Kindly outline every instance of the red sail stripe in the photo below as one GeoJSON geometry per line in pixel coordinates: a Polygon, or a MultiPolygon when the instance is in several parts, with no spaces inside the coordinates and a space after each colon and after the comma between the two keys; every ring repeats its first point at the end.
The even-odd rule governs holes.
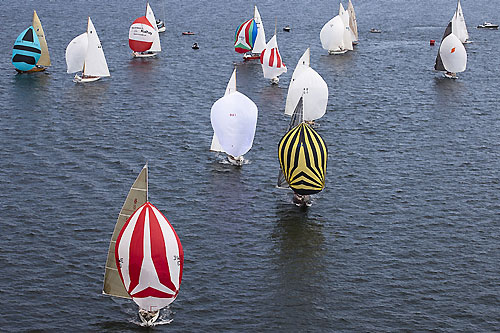
{"type": "Polygon", "coordinates": [[[273,67],[274,59],[274,55],[275,49],[273,49],[275,48],[271,49],[271,51],[269,59],[269,66],[272,67],[273,67]]]}
{"type": "Polygon", "coordinates": [[[133,230],[130,243],[129,252],[129,270],[130,284],[128,290],[129,293],[138,285],[143,261],[144,257],[144,235],[145,217],[147,209],[147,202],[145,208],[141,211],[133,230]]]}
{"type": "Polygon", "coordinates": [[[264,56],[266,49],[265,49],[261,52],[260,59],[261,64],[265,63],[264,62],[264,56]]]}
{"type": "Polygon", "coordinates": [[[153,28],[154,30],[154,28],[146,17],[147,16],[144,16],[137,18],[132,24],[138,23],[147,25],[153,28]]]}
{"type": "MultiPolygon", "coordinates": [[[[250,43],[250,38],[249,34],[251,23],[250,23],[246,25],[245,30],[245,40],[247,44],[247,45],[251,46],[250,43]]],[[[251,22],[251,20],[250,20],[246,22],[251,22]]]]}
{"type": "Polygon", "coordinates": [[[277,68],[281,68],[282,63],[281,61],[281,57],[279,53],[278,49],[276,49],[277,63],[277,68]]]}
{"type": "MultiPolygon", "coordinates": [[[[149,217],[150,229],[151,250],[151,254],[152,258],[160,283],[161,283],[173,291],[177,290],[173,282],[172,283],[168,261],[164,236],[160,226],[160,224],[152,208],[149,207],[150,213],[149,217]]],[[[153,208],[154,206],[151,204],[153,208]]]]}
{"type": "Polygon", "coordinates": [[[154,288],[148,287],[147,288],[136,293],[131,295],[131,297],[136,298],[156,297],[159,298],[175,298],[177,294],[177,291],[174,295],[160,291],[154,288]]]}
{"type": "Polygon", "coordinates": [[[245,23],[244,21],[244,23],[240,25],[236,34],[236,38],[235,42],[239,41],[238,40],[238,36],[239,36],[241,31],[245,26],[246,21],[245,23]]]}

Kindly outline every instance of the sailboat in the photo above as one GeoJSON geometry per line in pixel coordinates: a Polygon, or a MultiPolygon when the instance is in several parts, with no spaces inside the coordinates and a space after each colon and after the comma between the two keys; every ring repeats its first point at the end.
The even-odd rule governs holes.
{"type": "Polygon", "coordinates": [[[147,4],[145,17],[144,15],[136,19],[132,24],[129,30],[129,47],[132,49],[134,57],[152,57],[157,55],[161,50],[158,27],[157,28],[156,19],[148,2],[147,4]]]}
{"type": "Polygon", "coordinates": [[[66,49],[66,54],[67,72],[70,73],[82,72],[81,76],[76,74],[73,81],[76,82],[90,82],[98,80],[102,77],[106,77],[110,76],[107,64],[101,44],[95,28],[89,16],[88,21],[87,31],[73,39],[68,45],[66,49]]]}
{"type": "Polygon", "coordinates": [[[228,161],[232,164],[241,167],[244,163],[243,155],[251,149],[255,133],[258,113],[257,107],[253,101],[243,94],[236,90],[236,70],[235,68],[226,89],[225,95],[214,103],[211,109],[211,122],[214,132],[210,151],[223,152],[228,155],[228,161]]]}
{"type": "Polygon", "coordinates": [[[350,50],[353,50],[352,42],[352,38],[349,26],[349,14],[340,3],[339,14],[326,23],[320,31],[320,38],[323,49],[327,50],[329,54],[336,55],[345,53],[350,50]]]}
{"type": "Polygon", "coordinates": [[[271,39],[266,45],[265,49],[261,51],[260,60],[262,66],[263,72],[265,78],[270,79],[272,84],[278,84],[279,80],[279,75],[287,72],[287,68],[283,62],[277,45],[276,32],[271,39]]]}
{"type": "Polygon", "coordinates": [[[466,25],[462,9],[460,2],[460,0],[458,0],[457,5],[457,7],[453,17],[451,21],[452,25],[452,33],[459,38],[460,41],[465,44],[470,43],[472,43],[468,40],[469,36],[466,25]]]}
{"type": "Polygon", "coordinates": [[[289,86],[286,100],[285,111],[285,115],[292,115],[298,104],[300,99],[303,98],[303,117],[304,121],[311,122],[322,117],[325,114],[328,100],[328,87],[326,83],[320,75],[315,70],[310,67],[310,50],[308,48],[299,60],[297,65],[293,73],[289,86]]]}
{"type": "Polygon", "coordinates": [[[27,73],[44,71],[47,67],[51,65],[49,51],[42,26],[36,11],[34,10],[32,22],[32,25],[22,32],[17,38],[13,48],[12,62],[16,69],[20,73],[27,73]]]}
{"type": "Polygon", "coordinates": [[[467,55],[465,48],[459,38],[452,33],[452,22],[450,22],[447,27],[444,35],[441,41],[440,47],[437,55],[434,68],[438,71],[445,71],[444,77],[455,79],[457,78],[456,73],[466,71],[467,55]]]}
{"type": "Polygon", "coordinates": [[[348,5],[348,9],[347,9],[349,16],[349,26],[351,34],[351,37],[353,45],[357,45],[358,43],[358,36],[357,21],[356,16],[352,2],[349,0],[348,5]]]}
{"type": "Polygon", "coordinates": [[[179,239],[172,226],[160,211],[148,201],[148,167],[145,165],[130,190],[118,217],[110,243],[105,270],[103,290],[103,294],[111,296],[132,299],[139,307],[139,318],[144,326],[154,326],[159,316],[160,309],[167,306],[174,301],[178,294],[182,278],[184,256],[182,246],[179,239]]]}
{"type": "Polygon", "coordinates": [[[324,188],[326,172],[328,151],[325,142],[317,132],[308,124],[300,119],[303,112],[302,98],[300,98],[296,108],[287,132],[280,141],[278,147],[278,157],[280,164],[280,175],[278,178],[278,187],[284,187],[285,182],[294,192],[293,202],[298,206],[311,206],[311,201],[310,196],[319,192],[324,188]]]}
{"type": "Polygon", "coordinates": [[[266,39],[263,24],[257,6],[254,6],[254,18],[243,23],[236,29],[234,46],[236,52],[244,54],[243,59],[246,60],[259,59],[261,52],[266,48],[266,39]]]}

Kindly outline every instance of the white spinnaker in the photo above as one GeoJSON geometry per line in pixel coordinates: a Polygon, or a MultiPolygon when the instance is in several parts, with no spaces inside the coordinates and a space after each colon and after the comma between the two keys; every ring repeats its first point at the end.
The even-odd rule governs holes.
{"type": "Polygon", "coordinates": [[[89,16],[88,21],[88,27],[87,31],[88,41],[88,46],[87,53],[85,59],[84,75],[94,76],[105,77],[110,76],[107,64],[101,44],[93,23],[89,16]]]}
{"type": "Polygon", "coordinates": [[[343,7],[342,3],[340,3],[339,14],[344,24],[344,30],[343,34],[344,48],[348,50],[353,50],[352,40],[352,36],[349,25],[349,15],[347,11],[343,7]]]}
{"type": "Polygon", "coordinates": [[[456,35],[462,43],[465,43],[469,38],[469,37],[463,13],[460,2],[460,0],[458,0],[457,7],[457,8],[454,15],[452,19],[452,33],[456,35]]]}
{"type": "Polygon", "coordinates": [[[276,37],[275,34],[271,39],[266,45],[264,55],[262,58],[262,65],[263,73],[265,78],[270,79],[277,77],[282,74],[287,72],[287,69],[285,65],[282,61],[281,56],[279,53],[276,37]],[[276,60],[279,57],[281,63],[280,67],[277,67],[276,60]],[[270,65],[270,58],[273,51],[273,58],[274,60],[272,65],[270,65]]]}
{"type": "Polygon", "coordinates": [[[357,21],[356,16],[352,2],[349,0],[348,5],[348,9],[347,9],[349,16],[349,26],[351,31],[352,37],[352,41],[358,41],[358,36],[357,21]]]}
{"type": "MultiPolygon", "coordinates": [[[[224,97],[231,93],[236,92],[236,69],[234,69],[231,77],[228,83],[226,89],[224,97]]],[[[211,144],[210,151],[219,152],[224,152],[215,133],[214,133],[211,144]]]]}
{"type": "Polygon", "coordinates": [[[248,152],[252,146],[257,122],[258,110],[254,102],[240,92],[236,91],[221,98],[214,103],[211,109],[211,122],[215,133],[224,152],[235,157],[241,156],[248,152]]]}
{"type": "Polygon", "coordinates": [[[330,51],[340,51],[345,49],[344,40],[344,33],[345,27],[341,17],[338,14],[324,25],[320,32],[320,38],[323,49],[330,51]]]}
{"type": "Polygon", "coordinates": [[[265,33],[263,25],[260,14],[256,6],[255,5],[254,10],[254,20],[257,26],[257,34],[252,51],[252,53],[259,54],[263,51],[262,50],[266,47],[266,40],[265,33]]]}
{"type": "Polygon", "coordinates": [[[465,71],[466,67],[467,59],[467,54],[465,48],[462,43],[458,38],[458,37],[451,33],[442,41],[440,47],[439,51],[442,62],[445,69],[450,72],[456,73],[465,71]]]}
{"type": "MultiPolygon", "coordinates": [[[[141,207],[132,215],[124,231],[118,244],[118,257],[122,260],[120,269],[122,274],[124,284],[126,289],[129,290],[131,282],[130,271],[130,257],[134,251],[140,251],[140,249],[131,248],[133,234],[139,232],[137,224],[141,213],[145,209],[143,240],[142,249],[143,253],[142,262],[138,284],[130,292],[131,295],[152,288],[168,294],[175,295],[180,286],[180,267],[176,258],[180,258],[180,252],[175,234],[169,223],[161,213],[153,206],[149,204],[141,207]],[[173,290],[161,283],[152,257],[151,226],[151,212],[158,222],[160,227],[166,252],[166,259],[170,276],[170,280],[173,284],[176,290],[173,290]]],[[[168,305],[174,301],[175,297],[166,298],[149,296],[145,297],[136,297],[132,296],[132,298],[140,308],[150,311],[154,310],[158,310],[168,305]]]]}
{"type": "Polygon", "coordinates": [[[295,83],[297,77],[310,66],[310,49],[308,48],[301,57],[298,62],[294,70],[289,86],[288,94],[287,95],[285,109],[284,113],[288,115],[292,115],[296,107],[300,97],[296,98],[290,94],[290,89],[295,83]]]}
{"type": "Polygon", "coordinates": [[[74,38],[68,45],[66,49],[66,53],[67,73],[73,73],[78,72],[83,70],[84,65],[88,47],[88,41],[87,32],[86,32],[74,38]]]}
{"type": "Polygon", "coordinates": [[[146,13],[146,17],[155,30],[153,42],[153,44],[149,50],[147,51],[156,52],[161,52],[161,46],[159,36],[158,27],[157,29],[156,19],[152,9],[151,8],[148,2],[147,4],[146,13]]]}

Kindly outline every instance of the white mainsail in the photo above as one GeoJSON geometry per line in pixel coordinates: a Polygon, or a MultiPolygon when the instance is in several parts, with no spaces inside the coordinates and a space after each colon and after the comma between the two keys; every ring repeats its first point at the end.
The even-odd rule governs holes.
{"type": "Polygon", "coordinates": [[[320,32],[320,38],[323,49],[324,49],[330,52],[340,52],[346,49],[344,43],[344,24],[340,16],[338,14],[324,25],[320,32]]]}
{"type": "Polygon", "coordinates": [[[37,63],[37,65],[42,66],[51,66],[51,64],[49,52],[43,29],[41,23],[37,14],[35,10],[34,9],[33,15],[32,24],[36,34],[39,40],[41,49],[41,55],[37,63]]]}
{"type": "Polygon", "coordinates": [[[344,48],[348,50],[353,50],[352,40],[352,36],[349,25],[349,15],[347,11],[346,11],[343,6],[341,2],[339,8],[339,15],[341,18],[344,24],[344,33],[343,37],[344,43],[344,48]]]}
{"type": "Polygon", "coordinates": [[[105,77],[110,76],[107,64],[98,35],[92,22],[89,16],[88,21],[87,35],[88,39],[88,46],[85,59],[85,63],[84,67],[83,74],[89,76],[94,76],[105,77]]]}
{"type": "Polygon", "coordinates": [[[352,40],[353,42],[358,41],[358,33],[356,16],[352,2],[349,0],[348,5],[348,9],[347,9],[349,16],[349,25],[352,36],[352,40]]]}
{"type": "Polygon", "coordinates": [[[310,121],[321,118],[325,114],[328,100],[328,87],[326,83],[320,75],[316,71],[309,67],[310,52],[308,48],[300,59],[294,72],[290,83],[286,100],[285,110],[285,114],[292,115],[301,97],[303,97],[303,119],[306,121],[310,121]]]}
{"type": "MultiPolygon", "coordinates": [[[[234,69],[234,70],[226,88],[225,95],[223,96],[226,96],[232,93],[237,91],[236,88],[236,69],[234,69]]],[[[210,151],[219,152],[224,152],[215,133],[214,133],[211,144],[210,151]]]]}
{"type": "Polygon", "coordinates": [[[460,2],[460,0],[458,0],[457,7],[457,8],[451,21],[452,23],[452,33],[457,36],[462,43],[466,43],[469,38],[469,36],[466,25],[462,9],[460,2]]]}
{"type": "Polygon", "coordinates": [[[73,73],[78,72],[83,70],[87,51],[88,47],[88,43],[87,32],[86,32],[74,38],[68,45],[66,49],[66,53],[67,73],[73,73]]]}
{"type": "Polygon", "coordinates": [[[156,19],[152,9],[151,8],[148,2],[147,4],[146,13],[146,17],[155,30],[153,42],[153,44],[149,50],[149,51],[154,52],[161,52],[161,46],[159,36],[158,28],[156,23],[156,19]]]}
{"type": "MultiPolygon", "coordinates": [[[[232,92],[228,84],[229,93],[225,95],[214,103],[211,109],[211,121],[214,132],[222,149],[221,150],[234,157],[238,157],[243,155],[251,149],[255,133],[258,114],[258,109],[253,101],[243,94],[237,91],[232,92]]],[[[230,81],[232,85],[233,76],[230,81]]],[[[235,71],[232,75],[235,76],[235,71]]]]}
{"type": "Polygon", "coordinates": [[[105,270],[103,289],[102,293],[107,295],[126,298],[131,298],[126,290],[120,277],[116,266],[115,253],[115,247],[118,236],[125,223],[132,214],[148,200],[148,167],[146,163],[130,189],[118,217],[111,239],[109,247],[105,270]]]}
{"type": "Polygon", "coordinates": [[[267,44],[261,55],[261,63],[263,71],[264,77],[268,79],[272,79],[277,77],[282,74],[287,72],[287,69],[285,65],[282,61],[277,44],[276,33],[267,44]]]}
{"type": "Polygon", "coordinates": [[[444,67],[448,72],[456,73],[465,71],[466,67],[467,59],[467,54],[465,48],[462,43],[458,38],[458,37],[451,33],[442,41],[439,49],[439,53],[444,67]]]}
{"type": "Polygon", "coordinates": [[[257,26],[257,34],[252,51],[252,53],[256,54],[260,54],[264,49],[266,46],[266,40],[265,33],[261,17],[256,5],[255,4],[254,11],[254,20],[257,26]]]}

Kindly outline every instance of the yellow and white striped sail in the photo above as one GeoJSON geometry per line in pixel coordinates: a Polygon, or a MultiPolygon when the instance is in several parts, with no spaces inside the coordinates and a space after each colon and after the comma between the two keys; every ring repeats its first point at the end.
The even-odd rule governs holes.
{"type": "Polygon", "coordinates": [[[279,144],[278,156],[284,176],[291,189],[295,192],[301,195],[311,195],[319,192],[325,187],[325,181],[327,162],[327,148],[325,142],[313,128],[306,123],[301,123],[285,134],[279,144]]]}
{"type": "Polygon", "coordinates": [[[115,249],[116,241],[121,230],[128,219],[138,208],[145,204],[148,198],[148,168],[146,164],[141,171],[130,190],[119,214],[110,243],[105,269],[103,289],[102,293],[107,295],[126,298],[131,298],[126,290],[120,277],[116,266],[115,253],[115,249]]]}
{"type": "Polygon", "coordinates": [[[42,26],[38,16],[35,10],[34,9],[32,24],[36,34],[39,40],[41,49],[41,55],[37,63],[37,65],[44,66],[51,66],[50,56],[49,53],[47,44],[42,26]]]}

